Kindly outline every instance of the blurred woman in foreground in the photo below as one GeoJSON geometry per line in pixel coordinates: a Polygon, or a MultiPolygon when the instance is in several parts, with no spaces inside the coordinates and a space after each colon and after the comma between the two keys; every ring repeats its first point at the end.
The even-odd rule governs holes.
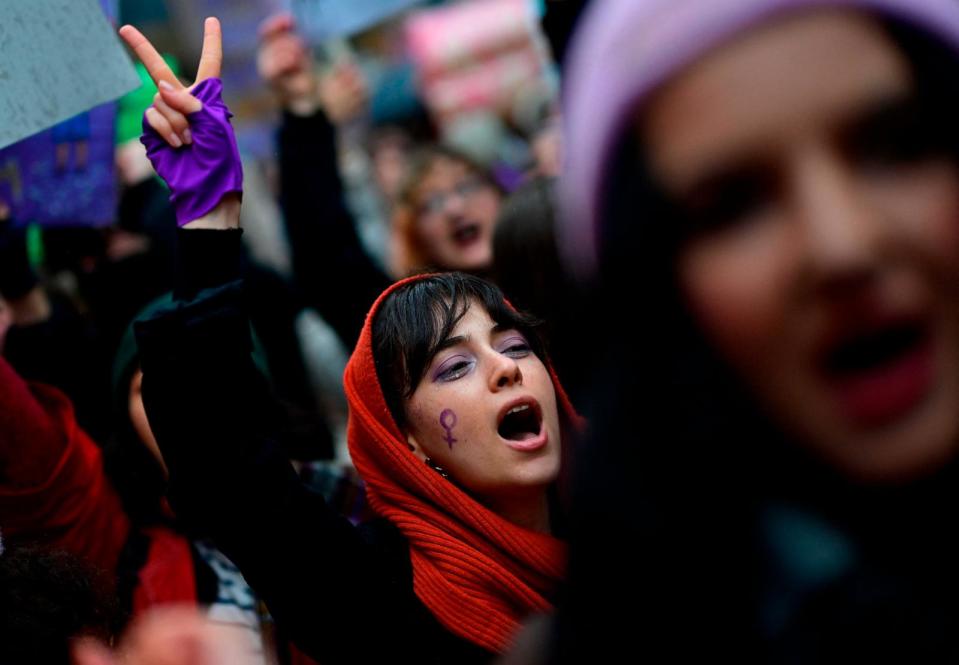
{"type": "Polygon", "coordinates": [[[591,326],[611,348],[596,399],[595,461],[584,466],[584,509],[574,536],[572,596],[562,659],[616,649],[668,645],[676,659],[720,650],[787,663],[942,659],[958,651],[959,545],[952,528],[959,483],[959,143],[955,72],[959,42],[959,6],[940,0],[818,2],[791,0],[688,2],[608,0],[592,6],[570,61],[568,84],[568,171],[564,186],[568,251],[580,268],[597,276],[608,313],[628,302],[645,322],[641,328],[611,336],[612,317],[591,326]],[[609,506],[619,507],[637,546],[611,549],[602,539],[610,521],[609,506]],[[641,603],[636,616],[598,612],[613,590],[641,603]]]}

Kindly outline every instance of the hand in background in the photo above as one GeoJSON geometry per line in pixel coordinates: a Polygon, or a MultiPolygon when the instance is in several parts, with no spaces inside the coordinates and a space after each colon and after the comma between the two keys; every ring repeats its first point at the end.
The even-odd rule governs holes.
{"type": "Polygon", "coordinates": [[[114,651],[89,638],[78,641],[73,648],[74,665],[251,665],[258,662],[244,640],[246,636],[237,628],[214,623],[206,619],[194,608],[167,607],[152,610],[136,621],[114,651]]]}
{"type": "Polygon", "coordinates": [[[366,81],[359,67],[354,62],[344,61],[336,64],[320,78],[320,101],[327,116],[334,125],[339,125],[350,121],[362,113],[366,108],[368,100],[368,93],[366,81]]]}
{"type": "Polygon", "coordinates": [[[260,42],[257,58],[257,65],[260,76],[267,82],[277,96],[281,105],[296,115],[311,115],[320,108],[319,79],[315,72],[312,56],[304,41],[295,31],[295,21],[289,13],[283,13],[268,18],[261,24],[259,32],[260,42]]]}

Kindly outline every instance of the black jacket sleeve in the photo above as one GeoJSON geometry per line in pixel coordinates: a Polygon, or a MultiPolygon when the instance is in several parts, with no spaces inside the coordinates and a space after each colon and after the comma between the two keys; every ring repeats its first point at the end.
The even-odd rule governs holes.
{"type": "Polygon", "coordinates": [[[335,330],[347,348],[353,349],[366,314],[375,299],[392,281],[373,261],[363,247],[357,235],[353,220],[344,202],[343,188],[338,169],[334,129],[321,111],[311,117],[300,117],[285,113],[279,136],[279,148],[281,203],[291,248],[295,279],[310,305],[314,306],[335,330]]]}
{"type": "Polygon", "coordinates": [[[182,231],[177,295],[182,299],[163,312],[135,326],[143,370],[143,397],[148,417],[170,472],[169,497],[180,520],[211,535],[218,547],[237,564],[250,584],[266,602],[278,625],[301,649],[322,662],[369,662],[386,658],[405,639],[396,628],[412,593],[407,564],[398,566],[365,540],[361,531],[327,507],[320,495],[303,486],[277,444],[268,388],[252,361],[250,330],[240,281],[229,282],[238,233],[227,231],[182,231]]]}

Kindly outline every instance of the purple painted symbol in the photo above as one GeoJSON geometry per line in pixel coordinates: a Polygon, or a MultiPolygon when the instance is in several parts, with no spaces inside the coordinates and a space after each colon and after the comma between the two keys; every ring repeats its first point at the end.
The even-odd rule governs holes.
{"type": "Polygon", "coordinates": [[[451,450],[453,444],[458,440],[452,436],[452,428],[457,424],[457,415],[450,409],[444,409],[440,415],[440,424],[446,431],[445,441],[447,442],[451,450]]]}

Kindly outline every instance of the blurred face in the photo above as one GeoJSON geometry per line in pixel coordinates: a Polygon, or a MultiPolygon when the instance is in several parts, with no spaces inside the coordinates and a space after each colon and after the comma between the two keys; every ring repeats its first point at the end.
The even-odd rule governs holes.
{"type": "Polygon", "coordinates": [[[541,360],[531,351],[526,339],[516,330],[498,328],[482,306],[472,305],[455,327],[445,347],[432,360],[404,409],[409,443],[420,458],[429,457],[450,474],[450,478],[496,512],[506,515],[523,510],[522,504],[544,499],[546,487],[557,477],[560,465],[560,432],[555,393],[549,373],[541,360]]]}
{"type": "Polygon", "coordinates": [[[798,441],[848,475],[864,482],[903,481],[934,469],[955,454],[959,428],[959,171],[936,143],[936,131],[919,105],[904,57],[868,17],[837,11],[817,11],[767,25],[716,51],[677,77],[654,99],[639,123],[654,173],[678,205],[688,234],[677,260],[680,285],[708,338],[757,394],[765,409],[798,441]]]}
{"type": "Polygon", "coordinates": [[[148,421],[142,396],[142,383],[143,373],[138,368],[131,379],[128,402],[128,412],[134,430],[143,444],[159,464],[164,478],[168,477],[168,471],[157,442],[148,421]]]}
{"type": "Polygon", "coordinates": [[[445,270],[475,271],[488,268],[492,261],[492,237],[494,224],[499,212],[500,198],[498,192],[464,163],[441,157],[434,161],[417,189],[414,199],[416,210],[415,232],[417,240],[428,261],[436,267],[445,270]]]}

